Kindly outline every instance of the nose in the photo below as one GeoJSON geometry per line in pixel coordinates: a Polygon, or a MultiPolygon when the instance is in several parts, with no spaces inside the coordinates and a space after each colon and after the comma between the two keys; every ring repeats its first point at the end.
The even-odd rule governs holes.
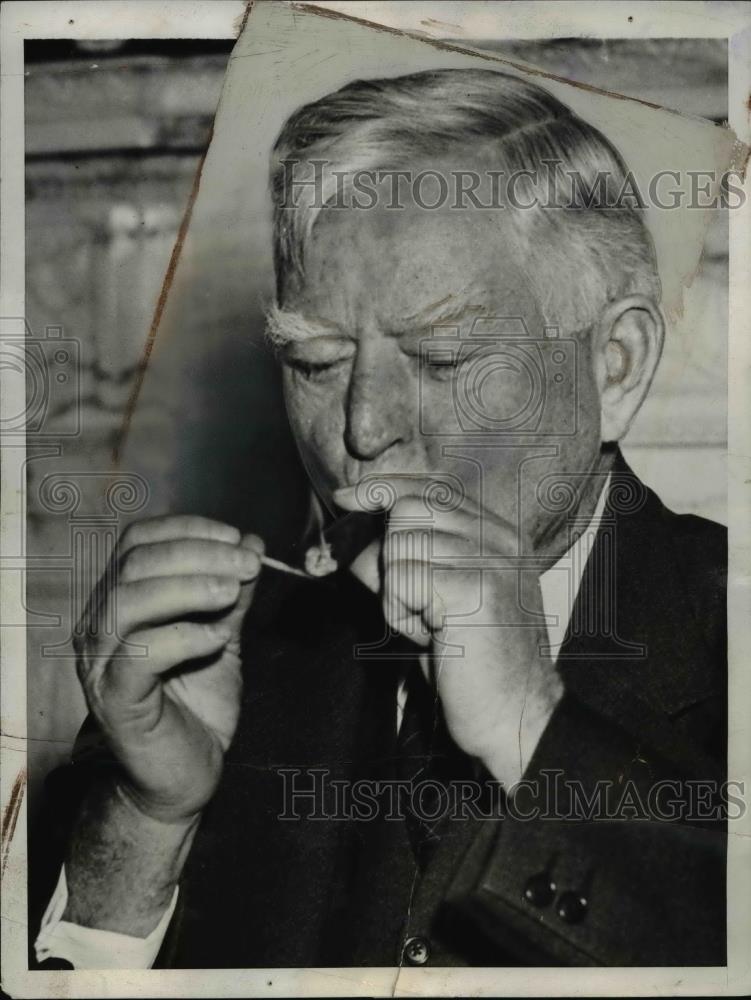
{"type": "Polygon", "coordinates": [[[409,386],[404,372],[400,371],[399,361],[385,358],[380,352],[378,356],[358,359],[352,374],[347,403],[345,442],[348,451],[356,460],[365,461],[376,459],[394,445],[411,441],[412,437],[411,413],[415,388],[409,386]]]}

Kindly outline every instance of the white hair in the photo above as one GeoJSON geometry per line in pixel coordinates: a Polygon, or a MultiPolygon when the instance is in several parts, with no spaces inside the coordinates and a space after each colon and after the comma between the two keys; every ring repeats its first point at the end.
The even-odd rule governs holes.
{"type": "Polygon", "coordinates": [[[304,275],[305,246],[323,206],[335,196],[336,174],[351,176],[360,171],[405,169],[430,158],[444,162],[448,154],[490,156],[494,171],[540,171],[547,160],[561,163],[553,177],[578,176],[583,183],[582,189],[561,191],[566,207],[520,209],[509,206],[499,214],[499,224],[512,225],[526,271],[546,320],[580,330],[593,323],[607,302],[638,291],[660,301],[660,287],[653,244],[638,204],[617,202],[630,174],[620,155],[608,139],[545,90],[519,77],[491,70],[445,69],[386,79],[356,81],[325,97],[298,109],[285,123],[272,152],[271,187],[274,206],[274,251],[278,300],[283,303],[285,283],[292,275],[304,275]],[[582,193],[604,180],[604,200],[593,204],[582,193]],[[299,182],[312,177],[317,169],[322,176],[323,197],[311,187],[301,188],[299,182]]]}

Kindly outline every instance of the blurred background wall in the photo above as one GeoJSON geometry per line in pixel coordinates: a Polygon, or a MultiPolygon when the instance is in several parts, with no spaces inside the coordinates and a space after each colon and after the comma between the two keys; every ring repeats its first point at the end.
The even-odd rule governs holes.
{"type": "MultiPolygon", "coordinates": [[[[27,224],[27,319],[34,338],[42,341],[54,373],[79,351],[78,372],[53,387],[43,433],[29,440],[26,595],[30,626],[28,672],[30,808],[34,809],[43,775],[66,757],[84,713],[70,646],[71,627],[123,524],[131,517],[165,510],[201,512],[263,533],[273,554],[289,557],[306,511],[306,482],[287,431],[274,361],[240,309],[213,310],[210,288],[206,290],[206,306],[187,318],[186,343],[206,345],[202,357],[181,357],[179,391],[150,392],[139,409],[137,453],[113,475],[113,451],[201,153],[205,150],[232,42],[185,41],[169,43],[117,42],[87,46],[71,42],[27,42],[26,82],[27,224]],[[222,420],[233,432],[216,437],[208,415],[219,405],[228,407],[222,420]]],[[[671,507],[725,521],[727,240],[726,219],[718,211],[710,226],[700,270],[686,296],[684,317],[671,327],[659,376],[623,450],[635,468],[671,507]]],[[[699,40],[614,41],[569,39],[540,43],[483,38],[471,44],[563,76],[721,122],[727,115],[727,62],[724,42],[699,40]]],[[[247,262],[233,262],[226,281],[241,304],[247,262]]]]}
{"type": "MultiPolygon", "coordinates": [[[[140,480],[133,478],[112,504],[106,497],[114,449],[165,273],[200,158],[207,145],[232,41],[213,43],[208,41],[87,43],[43,41],[25,43],[26,195],[26,315],[29,331],[52,366],[62,368],[49,379],[50,403],[41,433],[29,437],[27,471],[27,552],[26,599],[29,621],[28,670],[29,790],[32,813],[37,800],[40,777],[67,756],[84,711],[72,657],[71,631],[86,590],[101,569],[113,538],[131,507],[136,516],[146,500],[140,480]],[[57,383],[56,374],[70,376],[57,383]]],[[[45,387],[29,385],[27,398],[45,387]]]]}

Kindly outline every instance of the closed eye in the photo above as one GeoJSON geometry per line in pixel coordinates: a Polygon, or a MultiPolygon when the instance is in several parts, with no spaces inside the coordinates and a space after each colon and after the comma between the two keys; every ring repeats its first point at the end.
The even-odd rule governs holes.
{"type": "Polygon", "coordinates": [[[308,382],[323,381],[337,374],[339,370],[347,363],[347,358],[321,362],[314,362],[300,358],[286,357],[285,364],[289,367],[299,376],[308,382]]]}
{"type": "Polygon", "coordinates": [[[444,355],[440,354],[431,356],[430,354],[425,355],[422,360],[422,367],[427,370],[430,377],[438,381],[447,381],[454,377],[461,363],[461,360],[458,352],[444,355]]]}
{"type": "Polygon", "coordinates": [[[422,338],[417,344],[408,342],[404,345],[403,349],[419,369],[427,373],[429,377],[439,381],[447,381],[454,377],[463,360],[461,353],[457,348],[439,348],[434,341],[422,338]]]}
{"type": "Polygon", "coordinates": [[[459,366],[460,360],[458,352],[443,356],[426,354],[423,359],[423,364],[428,367],[437,369],[448,368],[454,369],[459,366]]]}

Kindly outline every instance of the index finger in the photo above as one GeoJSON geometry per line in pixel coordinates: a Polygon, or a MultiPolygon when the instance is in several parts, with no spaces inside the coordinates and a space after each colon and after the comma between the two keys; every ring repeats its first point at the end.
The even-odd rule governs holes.
{"type": "Polygon", "coordinates": [[[430,473],[400,473],[367,475],[355,485],[342,488],[333,493],[334,501],[344,510],[371,513],[391,510],[399,500],[407,498],[420,498],[428,510],[434,509],[445,511],[455,510],[466,503],[467,496],[464,484],[456,475],[446,472],[430,473]]]}
{"type": "Polygon", "coordinates": [[[183,539],[196,539],[222,542],[233,545],[239,544],[241,536],[240,531],[235,527],[216,520],[196,515],[166,515],[133,522],[122,534],[119,545],[120,556],[136,546],[183,539]]]}

